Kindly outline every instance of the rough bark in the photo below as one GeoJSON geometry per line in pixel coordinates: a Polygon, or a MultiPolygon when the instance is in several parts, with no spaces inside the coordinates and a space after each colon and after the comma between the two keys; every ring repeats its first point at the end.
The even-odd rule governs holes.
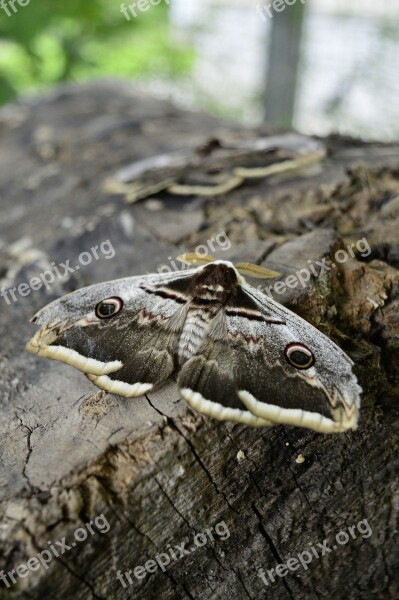
{"type": "Polygon", "coordinates": [[[72,541],[77,528],[104,512],[111,531],[94,535],[9,588],[0,587],[0,598],[97,598],[228,599],[398,598],[399,590],[397,567],[398,461],[399,322],[398,305],[399,147],[335,137],[327,139],[328,159],[302,172],[255,181],[216,200],[165,196],[126,207],[122,198],[106,196],[101,190],[102,181],[125,163],[164,151],[190,146],[219,131],[240,128],[133,93],[127,85],[101,83],[62,88],[53,93],[13,105],[0,112],[2,165],[0,169],[1,203],[0,273],[2,287],[12,287],[70,258],[72,266],[80,253],[110,238],[117,253],[112,260],[100,259],[47,289],[33,291],[9,305],[0,297],[1,354],[0,481],[0,569],[9,572],[58,540],[72,541]],[[288,273],[326,256],[331,263],[335,251],[366,236],[371,248],[370,256],[353,258],[279,298],[334,339],[351,355],[364,395],[358,431],[329,437],[296,428],[253,429],[203,418],[189,410],[172,387],[133,401],[99,392],[82,374],[63,364],[39,359],[24,352],[24,344],[36,329],[27,320],[49,300],[87,284],[152,271],[186,249],[192,249],[224,229],[233,245],[223,256],[255,261],[288,273]],[[231,535],[225,541],[218,537],[156,572],[123,588],[115,573],[132,569],[184,542],[192,548],[194,536],[224,521],[231,535]],[[366,518],[373,532],[369,538],[357,536],[311,563],[265,585],[259,574],[327,539],[331,549],[336,535],[366,518]]]}

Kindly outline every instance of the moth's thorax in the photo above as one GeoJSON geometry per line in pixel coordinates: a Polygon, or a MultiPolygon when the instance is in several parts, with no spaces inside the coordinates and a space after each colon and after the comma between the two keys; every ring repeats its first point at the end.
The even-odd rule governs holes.
{"type": "Polygon", "coordinates": [[[238,288],[238,282],[236,270],[230,262],[218,261],[205,266],[194,276],[190,291],[194,302],[198,301],[199,304],[204,306],[218,303],[224,305],[237,294],[238,288]]]}

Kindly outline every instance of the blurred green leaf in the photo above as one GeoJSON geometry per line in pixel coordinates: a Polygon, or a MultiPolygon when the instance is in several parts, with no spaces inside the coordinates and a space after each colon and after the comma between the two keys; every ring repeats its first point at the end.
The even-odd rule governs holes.
{"type": "Polygon", "coordinates": [[[6,103],[12,100],[16,97],[17,93],[16,89],[12,86],[7,77],[0,73],[0,104],[6,103]]]}
{"type": "Polygon", "coordinates": [[[88,79],[92,77],[109,76],[133,77],[138,75],[149,74],[172,76],[189,73],[193,60],[193,51],[175,46],[169,39],[167,5],[163,3],[129,21],[121,14],[119,3],[111,3],[107,0],[70,0],[64,3],[57,3],[52,0],[31,1],[25,8],[15,3],[17,12],[8,17],[0,8],[0,103],[7,102],[21,92],[55,84],[62,81],[88,79]]]}

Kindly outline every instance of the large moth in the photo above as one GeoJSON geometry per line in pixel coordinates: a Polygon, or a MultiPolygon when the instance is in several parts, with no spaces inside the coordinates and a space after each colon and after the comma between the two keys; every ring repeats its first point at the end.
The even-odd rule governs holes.
{"type": "Polygon", "coordinates": [[[176,273],[158,274],[126,278],[90,286],[67,295],[46,306],[31,319],[41,327],[27,345],[29,351],[40,356],[62,361],[79,369],[97,386],[109,392],[130,398],[145,394],[175,378],[182,398],[195,410],[220,420],[229,420],[252,426],[270,426],[276,424],[296,425],[324,433],[341,432],[357,427],[361,389],[352,370],[353,362],[337,345],[310,324],[283,306],[266,296],[245,281],[243,274],[268,275],[262,268],[244,263],[234,266],[231,262],[209,258],[203,259],[201,264],[176,273]]]}

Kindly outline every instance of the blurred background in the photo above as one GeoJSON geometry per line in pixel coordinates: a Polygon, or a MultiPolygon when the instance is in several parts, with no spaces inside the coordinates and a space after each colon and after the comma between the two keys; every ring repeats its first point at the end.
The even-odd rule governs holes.
{"type": "Polygon", "coordinates": [[[388,141],[399,139],[399,0],[134,0],[121,4],[116,0],[70,0],[61,4],[50,0],[0,0],[0,103],[5,104],[20,95],[50,88],[61,82],[117,77],[131,80],[140,88],[154,95],[172,99],[183,107],[201,109],[249,124],[265,122],[278,126],[292,126],[306,133],[327,134],[332,132],[388,141]]]}

